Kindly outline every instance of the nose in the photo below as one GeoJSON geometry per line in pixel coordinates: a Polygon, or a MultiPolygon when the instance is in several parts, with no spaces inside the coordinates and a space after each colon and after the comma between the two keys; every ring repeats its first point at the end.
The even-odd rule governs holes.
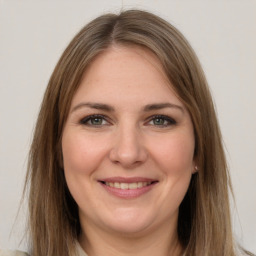
{"type": "Polygon", "coordinates": [[[147,151],[144,145],[142,136],[138,132],[135,127],[126,127],[124,128],[120,128],[115,135],[109,156],[110,160],[116,164],[118,164],[125,168],[130,169],[135,167],[145,162],[148,156],[147,151]]]}

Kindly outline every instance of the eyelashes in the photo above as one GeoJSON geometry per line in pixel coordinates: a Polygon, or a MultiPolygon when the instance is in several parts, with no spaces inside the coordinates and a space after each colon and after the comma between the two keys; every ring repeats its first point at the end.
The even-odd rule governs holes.
{"type": "MultiPolygon", "coordinates": [[[[86,126],[91,127],[102,128],[100,127],[108,126],[112,124],[109,118],[104,115],[98,114],[94,114],[85,117],[80,120],[79,123],[86,126]]],[[[143,123],[146,125],[162,128],[172,126],[177,124],[176,120],[166,115],[153,115],[146,119],[147,120],[143,123]]]]}
{"type": "Polygon", "coordinates": [[[100,126],[110,124],[108,120],[107,122],[107,118],[103,115],[98,115],[99,114],[95,115],[90,115],[80,120],[80,124],[90,126],[100,126]]]}
{"type": "Polygon", "coordinates": [[[158,126],[166,127],[172,125],[176,125],[177,123],[174,119],[168,116],[164,115],[153,115],[155,116],[151,116],[149,120],[151,121],[147,122],[151,125],[158,126]]]}

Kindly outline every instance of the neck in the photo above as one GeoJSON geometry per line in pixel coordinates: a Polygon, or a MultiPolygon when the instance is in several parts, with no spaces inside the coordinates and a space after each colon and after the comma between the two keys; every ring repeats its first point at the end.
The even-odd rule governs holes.
{"type": "Polygon", "coordinates": [[[80,238],[80,243],[82,247],[88,255],[93,256],[101,255],[108,256],[129,256],[133,255],[140,256],[153,256],[157,255],[162,256],[180,256],[182,252],[182,248],[178,240],[177,231],[177,226],[172,226],[171,224],[169,228],[166,224],[162,227],[157,229],[150,232],[143,232],[129,235],[106,231],[99,228],[97,226],[87,225],[85,229],[83,227],[83,232],[80,238]]]}

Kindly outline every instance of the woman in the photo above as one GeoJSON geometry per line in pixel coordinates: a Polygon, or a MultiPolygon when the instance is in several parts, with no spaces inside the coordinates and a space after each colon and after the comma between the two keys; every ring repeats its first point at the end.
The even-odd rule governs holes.
{"type": "Polygon", "coordinates": [[[29,190],[29,230],[31,242],[31,255],[43,256],[64,255],[118,255],[225,255],[230,256],[243,254],[236,245],[232,232],[229,205],[228,191],[231,187],[219,129],[211,97],[203,71],[195,54],[186,40],[173,26],[155,15],[142,11],[133,10],[123,12],[119,15],[110,14],[101,16],[84,27],[74,38],[62,55],[50,79],[40,111],[31,148],[26,186],[29,190]]]}

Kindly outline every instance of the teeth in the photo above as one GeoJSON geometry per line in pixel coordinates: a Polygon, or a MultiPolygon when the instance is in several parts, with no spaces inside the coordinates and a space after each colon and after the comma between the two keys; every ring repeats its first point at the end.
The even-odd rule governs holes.
{"type": "Polygon", "coordinates": [[[105,185],[112,187],[121,189],[125,190],[130,189],[135,189],[144,187],[151,184],[153,182],[145,182],[129,183],[125,183],[113,182],[115,183],[111,182],[105,182],[105,185]]]}
{"type": "Polygon", "coordinates": [[[137,184],[138,183],[130,183],[129,185],[129,189],[136,189],[138,187],[137,184]]]}
{"type": "Polygon", "coordinates": [[[129,184],[127,183],[120,183],[120,188],[123,189],[128,189],[129,188],[129,184]]]}
{"type": "Polygon", "coordinates": [[[144,185],[143,184],[142,182],[138,182],[137,185],[138,188],[140,188],[144,185]]]}
{"type": "Polygon", "coordinates": [[[116,182],[114,184],[115,189],[116,188],[120,188],[120,183],[116,182]]]}

